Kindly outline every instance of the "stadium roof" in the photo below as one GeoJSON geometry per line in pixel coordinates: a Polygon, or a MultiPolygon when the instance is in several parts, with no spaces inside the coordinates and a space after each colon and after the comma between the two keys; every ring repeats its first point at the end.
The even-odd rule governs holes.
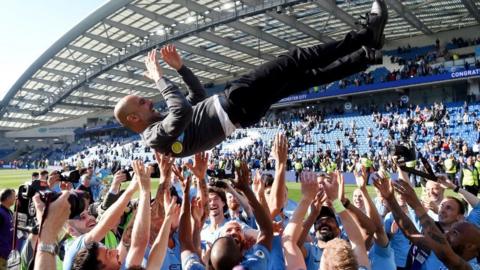
{"type": "MultiPolygon", "coordinates": [[[[294,46],[306,46],[341,39],[345,33],[358,27],[354,22],[370,8],[371,0],[347,0],[343,1],[323,0],[254,0],[232,1],[228,0],[111,0],[99,8],[59,39],[29,67],[8,92],[0,105],[0,129],[18,129],[52,123],[101,110],[111,109],[120,98],[128,94],[138,94],[160,100],[159,93],[143,76],[143,56],[152,48],[174,42],[184,58],[186,63],[204,83],[221,83],[266,61],[294,46]]],[[[387,0],[390,8],[390,19],[385,31],[387,39],[391,40],[420,35],[430,35],[437,32],[480,24],[480,0],[387,0]]],[[[165,69],[166,75],[175,81],[180,82],[174,70],[165,69]]]]}

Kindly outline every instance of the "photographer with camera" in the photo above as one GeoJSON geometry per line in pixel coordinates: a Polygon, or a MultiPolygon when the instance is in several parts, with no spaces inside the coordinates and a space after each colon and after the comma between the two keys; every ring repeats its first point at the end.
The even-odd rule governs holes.
{"type": "Polygon", "coordinates": [[[48,209],[46,203],[41,198],[41,194],[36,194],[33,198],[38,222],[41,224],[39,234],[35,246],[36,251],[34,265],[34,270],[52,269],[56,269],[56,261],[58,236],[71,212],[71,205],[69,201],[70,193],[68,192],[63,192],[56,200],[48,204],[48,209]]]}
{"type": "Polygon", "coordinates": [[[91,176],[87,174],[83,174],[85,175],[82,175],[80,180],[80,184],[76,189],[76,190],[80,190],[88,194],[89,200],[89,204],[92,204],[94,201],[93,194],[92,190],[90,186],[91,176]]]}

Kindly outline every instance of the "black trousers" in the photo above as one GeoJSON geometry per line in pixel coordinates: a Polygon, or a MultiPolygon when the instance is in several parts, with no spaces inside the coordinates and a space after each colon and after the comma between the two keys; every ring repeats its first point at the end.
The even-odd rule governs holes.
{"type": "Polygon", "coordinates": [[[263,64],[236,80],[228,83],[225,92],[227,103],[224,108],[233,123],[242,127],[247,127],[256,123],[263,117],[271,105],[288,96],[302,91],[311,87],[336,81],[366,69],[368,65],[365,51],[361,48],[364,40],[368,37],[366,32],[352,32],[346,35],[343,40],[314,46],[306,48],[295,48],[271,61],[263,64]]]}

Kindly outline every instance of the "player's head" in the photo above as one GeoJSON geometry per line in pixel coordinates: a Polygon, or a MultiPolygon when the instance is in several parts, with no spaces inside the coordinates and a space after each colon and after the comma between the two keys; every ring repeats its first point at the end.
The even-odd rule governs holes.
{"type": "Polygon", "coordinates": [[[441,202],[443,200],[444,196],[444,189],[439,183],[432,181],[428,180],[425,187],[426,194],[429,200],[434,202],[437,203],[441,202]]]}
{"type": "Polygon", "coordinates": [[[325,247],[322,256],[321,261],[321,265],[320,269],[343,270],[354,270],[358,269],[358,264],[351,246],[344,239],[337,238],[328,242],[325,247]]]}
{"type": "Polygon", "coordinates": [[[208,261],[209,269],[232,269],[236,266],[242,261],[243,255],[236,242],[233,237],[226,236],[218,238],[212,245],[210,252],[210,257],[208,261]]]}
{"type": "Polygon", "coordinates": [[[451,229],[447,232],[446,236],[449,243],[455,253],[463,258],[472,259],[480,254],[480,230],[473,224],[463,221],[461,221],[454,224],[451,229]]]}
{"type": "Polygon", "coordinates": [[[320,213],[316,220],[314,224],[315,233],[317,238],[322,241],[327,242],[339,236],[340,234],[340,230],[336,218],[335,214],[331,208],[324,206],[322,206],[320,213]]]}
{"type": "Polygon", "coordinates": [[[117,120],[124,126],[135,132],[140,133],[142,132],[152,123],[159,120],[161,118],[161,114],[154,109],[153,101],[139,96],[133,95],[129,95],[122,98],[116,105],[114,110],[114,114],[117,120]]]}
{"type": "Polygon", "coordinates": [[[438,219],[440,223],[445,224],[452,224],[459,221],[463,220],[464,218],[465,211],[465,207],[463,203],[457,198],[450,196],[448,196],[444,199],[443,199],[439,206],[438,215],[438,219]]]}
{"type": "Polygon", "coordinates": [[[238,248],[242,250],[244,250],[243,249],[245,245],[245,235],[243,230],[240,224],[236,221],[228,221],[222,228],[220,234],[221,237],[225,237],[227,236],[233,238],[236,243],[238,248]]]}

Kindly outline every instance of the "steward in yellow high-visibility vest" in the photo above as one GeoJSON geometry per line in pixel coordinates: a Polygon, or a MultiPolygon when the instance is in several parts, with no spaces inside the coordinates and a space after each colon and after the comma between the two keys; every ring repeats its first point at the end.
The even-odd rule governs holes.
{"type": "Polygon", "coordinates": [[[301,160],[302,159],[297,159],[295,163],[294,162],[295,177],[297,183],[303,170],[303,164],[301,160]]]}
{"type": "Polygon", "coordinates": [[[337,168],[337,164],[335,162],[331,161],[329,161],[329,162],[326,166],[326,173],[331,173],[335,172],[335,171],[337,168]]]}
{"type": "Polygon", "coordinates": [[[477,160],[474,165],[474,166],[477,170],[478,171],[480,172],[480,160],[477,160]]]}
{"type": "Polygon", "coordinates": [[[475,167],[467,166],[462,169],[462,185],[465,186],[478,186],[478,181],[479,175],[478,171],[475,167]]]}
{"type": "Polygon", "coordinates": [[[464,187],[464,189],[476,196],[478,195],[479,187],[479,170],[474,166],[472,157],[470,155],[467,159],[466,163],[462,169],[461,172],[460,180],[460,184],[464,187]]]}
{"type": "Polygon", "coordinates": [[[451,154],[444,162],[445,173],[448,175],[448,179],[453,182],[456,183],[455,178],[457,171],[457,162],[453,154],[451,154]]]}

